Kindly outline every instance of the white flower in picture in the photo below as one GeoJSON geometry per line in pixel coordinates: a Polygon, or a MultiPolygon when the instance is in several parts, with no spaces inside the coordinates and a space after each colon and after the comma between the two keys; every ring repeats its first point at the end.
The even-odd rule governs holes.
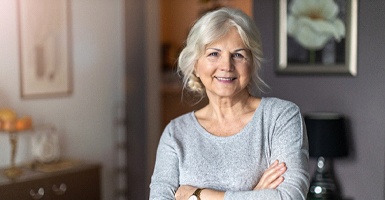
{"type": "Polygon", "coordinates": [[[318,50],[322,49],[329,40],[333,38],[338,42],[345,37],[345,26],[342,20],[338,18],[339,8],[337,4],[332,0],[293,0],[290,6],[289,11],[288,17],[287,28],[288,35],[292,36],[300,45],[309,50],[318,50]]]}

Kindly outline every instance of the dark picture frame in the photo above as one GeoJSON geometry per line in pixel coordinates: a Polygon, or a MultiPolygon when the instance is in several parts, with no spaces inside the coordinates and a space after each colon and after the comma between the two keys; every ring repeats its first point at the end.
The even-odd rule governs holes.
{"type": "Polygon", "coordinates": [[[39,0],[29,1],[31,0],[18,0],[19,49],[20,53],[20,81],[21,85],[20,89],[22,98],[40,98],[47,97],[68,96],[72,91],[72,66],[71,49],[70,8],[70,0],[57,0],[53,1],[39,0]]]}
{"type": "Polygon", "coordinates": [[[294,0],[278,0],[277,31],[276,37],[277,47],[276,57],[277,61],[276,66],[276,73],[281,74],[285,74],[304,75],[308,74],[335,75],[344,75],[357,76],[357,16],[358,4],[357,0],[333,0],[339,8],[338,16],[345,26],[345,36],[339,41],[335,41],[333,38],[329,40],[323,48],[316,50],[306,48],[294,37],[288,33],[288,20],[290,13],[290,7],[294,0]]]}

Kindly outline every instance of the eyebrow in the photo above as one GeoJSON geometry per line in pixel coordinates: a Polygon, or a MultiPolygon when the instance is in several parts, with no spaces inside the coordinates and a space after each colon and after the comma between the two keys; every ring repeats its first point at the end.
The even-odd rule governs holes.
{"type": "MultiPolygon", "coordinates": [[[[249,49],[239,48],[241,49],[237,49],[231,53],[236,52],[243,51],[247,52],[248,50],[249,49]]],[[[217,48],[209,47],[210,48],[206,48],[206,50],[210,50],[208,49],[219,51],[221,52],[222,50],[217,48]]]]}

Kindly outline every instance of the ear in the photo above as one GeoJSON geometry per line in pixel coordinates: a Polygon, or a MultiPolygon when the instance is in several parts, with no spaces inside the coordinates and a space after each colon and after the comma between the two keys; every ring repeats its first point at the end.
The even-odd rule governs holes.
{"type": "Polygon", "coordinates": [[[193,74],[197,77],[199,78],[200,76],[198,72],[197,71],[196,66],[194,66],[194,70],[193,74]]]}

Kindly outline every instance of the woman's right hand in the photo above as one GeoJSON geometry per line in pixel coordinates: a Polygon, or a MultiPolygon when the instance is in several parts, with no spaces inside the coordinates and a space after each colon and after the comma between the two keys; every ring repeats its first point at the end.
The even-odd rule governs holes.
{"type": "Polygon", "coordinates": [[[254,190],[270,189],[274,189],[280,185],[284,180],[284,178],[282,175],[286,172],[287,168],[285,163],[283,162],[279,163],[279,161],[277,160],[270,165],[268,169],[266,169],[254,190]]]}

